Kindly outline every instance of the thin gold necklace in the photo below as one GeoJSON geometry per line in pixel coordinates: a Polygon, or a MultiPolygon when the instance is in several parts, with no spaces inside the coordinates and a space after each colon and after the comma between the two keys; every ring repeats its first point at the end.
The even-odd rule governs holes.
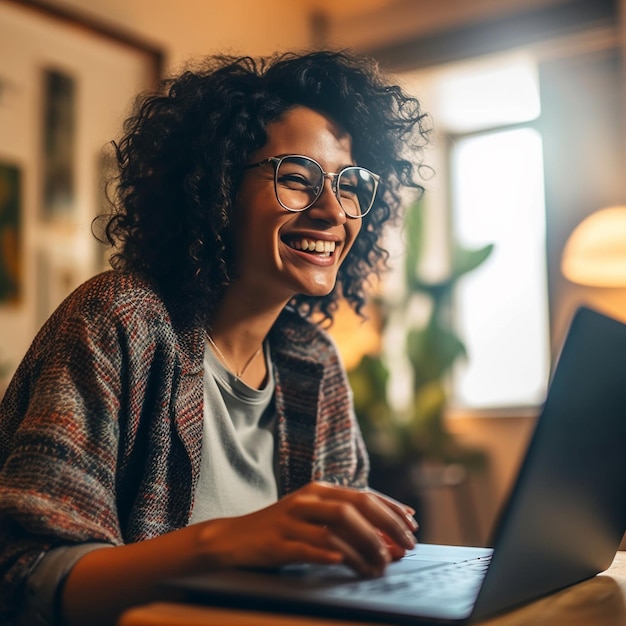
{"type": "Polygon", "coordinates": [[[207,338],[210,344],[223,363],[229,371],[233,372],[238,379],[241,379],[247,369],[262,350],[263,345],[261,344],[249,358],[239,372],[229,364],[229,363],[222,352],[216,344],[209,332],[205,332],[207,338]]]}

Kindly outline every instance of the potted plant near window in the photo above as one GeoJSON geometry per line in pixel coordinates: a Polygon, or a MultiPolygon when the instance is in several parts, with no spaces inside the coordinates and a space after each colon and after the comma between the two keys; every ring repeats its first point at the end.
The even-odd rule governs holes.
{"type": "Polygon", "coordinates": [[[450,321],[450,300],[455,286],[462,277],[482,264],[492,252],[492,244],[472,251],[457,244],[452,245],[450,271],[444,280],[429,282],[421,278],[418,270],[423,246],[423,214],[421,201],[409,206],[405,220],[405,232],[409,243],[404,264],[405,294],[401,301],[392,304],[379,298],[374,303],[380,314],[383,330],[394,311],[398,309],[409,310],[414,299],[427,297],[430,303],[428,320],[421,326],[406,324],[404,353],[411,370],[411,399],[405,410],[393,409],[388,397],[389,368],[384,354],[366,355],[349,374],[354,395],[355,409],[371,458],[371,484],[420,510],[419,483],[432,468],[466,470],[481,468],[486,462],[482,451],[465,447],[458,442],[446,426],[445,414],[448,398],[447,391],[450,371],[457,360],[466,356],[466,349],[461,339],[453,330],[450,321]]]}

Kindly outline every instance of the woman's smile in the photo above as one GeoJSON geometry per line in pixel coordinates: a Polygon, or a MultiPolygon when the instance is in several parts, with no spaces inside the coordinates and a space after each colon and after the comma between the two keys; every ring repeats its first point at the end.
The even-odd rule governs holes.
{"type": "Polygon", "coordinates": [[[286,241],[287,245],[297,250],[303,251],[316,256],[329,257],[334,253],[336,246],[335,242],[331,241],[309,238],[304,238],[297,240],[293,240],[292,242],[286,241]]]}

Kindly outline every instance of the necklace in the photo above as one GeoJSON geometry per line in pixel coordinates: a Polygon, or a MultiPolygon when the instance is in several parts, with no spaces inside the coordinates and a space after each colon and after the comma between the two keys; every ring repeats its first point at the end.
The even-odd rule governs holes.
{"type": "Polygon", "coordinates": [[[240,371],[238,371],[230,365],[224,355],[208,332],[205,332],[207,339],[217,355],[218,355],[227,369],[234,373],[237,378],[241,379],[247,369],[258,355],[261,351],[263,346],[259,346],[255,351],[249,358],[243,366],[240,371]]]}

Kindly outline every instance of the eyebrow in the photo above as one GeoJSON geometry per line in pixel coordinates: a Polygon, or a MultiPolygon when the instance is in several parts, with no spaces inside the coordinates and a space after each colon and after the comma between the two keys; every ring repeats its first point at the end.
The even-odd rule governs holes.
{"type": "MultiPolygon", "coordinates": [[[[321,165],[318,160],[308,155],[297,153],[288,152],[284,153],[273,155],[272,156],[280,158],[286,157],[288,156],[305,157],[310,159],[321,165]]],[[[328,173],[336,173],[340,171],[349,167],[358,167],[358,164],[354,163],[345,164],[341,165],[337,168],[336,172],[325,172],[328,173]]]]}

